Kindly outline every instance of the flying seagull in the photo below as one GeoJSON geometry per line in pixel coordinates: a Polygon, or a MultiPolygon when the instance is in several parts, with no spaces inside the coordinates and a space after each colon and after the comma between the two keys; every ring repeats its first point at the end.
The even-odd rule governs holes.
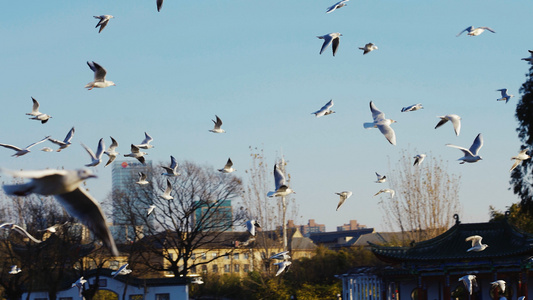
{"type": "Polygon", "coordinates": [[[11,269],[9,272],[10,275],[15,275],[21,272],[22,271],[17,265],[13,265],[12,264],[11,269]]]}
{"type": "Polygon", "coordinates": [[[41,121],[42,125],[43,124],[47,123],[50,118],[53,118],[50,115],[46,114],[41,114],[36,116],[35,116],[31,118],[29,118],[29,119],[41,121]]]}
{"type": "Polygon", "coordinates": [[[260,224],[255,220],[249,220],[245,222],[247,223],[246,224],[247,230],[250,234],[250,235],[255,236],[256,234],[256,227],[259,228],[261,228],[260,224]]]}
{"type": "Polygon", "coordinates": [[[385,114],[379,110],[373,103],[374,102],[370,101],[370,108],[374,122],[367,122],[363,124],[363,127],[367,129],[374,128],[378,128],[380,131],[392,145],[396,145],[396,138],[394,130],[389,126],[397,121],[385,118],[385,114]]]}
{"type": "Polygon", "coordinates": [[[372,43],[368,43],[363,47],[359,47],[359,49],[364,51],[363,54],[364,55],[365,55],[370,52],[378,49],[379,48],[372,43]]]}
{"type": "Polygon", "coordinates": [[[395,191],[392,189],[381,189],[381,190],[377,192],[377,193],[373,195],[376,196],[382,193],[389,193],[391,194],[391,198],[393,198],[395,195],[395,191]]]}
{"type": "Polygon", "coordinates": [[[144,155],[148,155],[146,154],[148,153],[140,151],[138,147],[132,144],[131,145],[131,153],[127,154],[124,154],[125,157],[131,157],[135,158],[144,165],[145,164],[145,160],[144,155]]]}
{"type": "Polygon", "coordinates": [[[214,124],[214,128],[212,130],[208,130],[211,132],[216,133],[225,133],[225,130],[223,129],[221,129],[222,124],[223,124],[221,119],[216,115],[215,114],[216,120],[212,120],[214,124]]]}
{"type": "Polygon", "coordinates": [[[472,235],[474,236],[470,236],[465,239],[466,242],[471,241],[472,243],[471,249],[470,247],[467,251],[468,252],[472,252],[470,251],[479,252],[484,250],[489,246],[481,243],[482,239],[482,237],[478,235],[472,235]]]}
{"type": "Polygon", "coordinates": [[[111,273],[112,277],[113,278],[114,278],[118,275],[126,275],[132,272],[132,270],[128,269],[127,268],[129,264],[125,263],[127,264],[122,265],[118,270],[111,273]]]}
{"type": "Polygon", "coordinates": [[[406,112],[415,111],[421,109],[423,109],[423,107],[421,103],[417,103],[419,104],[415,104],[405,107],[402,108],[401,112],[406,112]]]}
{"type": "Polygon", "coordinates": [[[511,173],[521,162],[530,158],[530,156],[526,153],[530,150],[526,149],[522,149],[517,156],[511,157],[511,161],[512,160],[514,159],[515,161],[513,165],[510,170],[511,173]]]}
{"type": "Polygon", "coordinates": [[[289,251],[282,251],[284,252],[277,253],[271,256],[269,259],[286,260],[288,260],[292,257],[289,255],[289,251]]]}
{"type": "Polygon", "coordinates": [[[2,171],[16,177],[27,178],[32,179],[28,182],[23,184],[9,185],[2,186],[7,195],[26,196],[32,193],[43,195],[53,195],[56,199],[70,215],[80,220],[82,224],[86,225],[95,236],[101,240],[114,256],[118,256],[118,251],[99,204],[80,184],[87,179],[97,177],[89,170],[82,169],[76,170],[44,170],[22,171],[12,171],[3,169],[2,171]]]}
{"type": "Polygon", "coordinates": [[[41,151],[46,152],[53,152],[53,149],[48,147],[44,147],[40,149],[41,151]]]}
{"type": "Polygon", "coordinates": [[[71,287],[77,287],[78,289],[80,299],[81,297],[82,299],[82,293],[84,285],[84,284],[88,281],[84,279],[82,275],[75,283],[73,283],[71,287]]]}
{"type": "Polygon", "coordinates": [[[99,21],[95,28],[98,28],[100,25],[99,33],[106,27],[108,23],[111,18],[114,18],[114,16],[110,15],[101,15],[99,16],[94,16],[94,18],[99,19],[99,21]]]}
{"type": "Polygon", "coordinates": [[[501,98],[497,99],[497,101],[505,101],[506,104],[514,95],[510,94],[507,93],[507,89],[499,89],[495,91],[500,91],[501,93],[501,98]]]}
{"type": "Polygon", "coordinates": [[[375,173],[377,177],[377,179],[376,183],[381,183],[385,182],[387,177],[384,175],[380,175],[379,173],[375,172],[375,173]]]}
{"type": "Polygon", "coordinates": [[[153,139],[146,131],[145,133],[145,137],[141,144],[135,145],[136,147],[144,149],[149,149],[154,147],[154,146],[150,144],[153,140],[153,139]]]}
{"type": "Polygon", "coordinates": [[[141,172],[137,173],[139,174],[139,180],[135,183],[141,185],[145,185],[149,183],[146,179],[147,179],[147,175],[145,173],[141,172]]]}
{"type": "Polygon", "coordinates": [[[71,144],[71,140],[75,131],[74,127],[72,127],[70,131],[67,134],[64,140],[62,141],[57,140],[50,138],[49,137],[49,141],[60,146],[60,148],[56,151],[58,152],[62,151],[61,150],[66,148],[70,146],[71,144]]]}
{"type": "Polygon", "coordinates": [[[325,104],[322,108],[312,113],[313,115],[314,113],[316,117],[320,117],[326,115],[328,115],[336,112],[330,109],[334,104],[333,105],[333,100],[331,100],[325,104]]]}
{"type": "Polygon", "coordinates": [[[167,186],[164,192],[160,197],[166,200],[172,200],[174,199],[172,195],[171,197],[172,187],[172,186],[168,178],[167,181],[167,186]]]}
{"type": "Polygon", "coordinates": [[[339,8],[346,6],[347,6],[347,2],[350,0],[342,0],[329,7],[327,9],[326,13],[330,13],[334,11],[339,8]]]}
{"type": "Polygon", "coordinates": [[[94,167],[100,164],[101,160],[104,150],[105,147],[104,142],[102,137],[99,141],[98,146],[96,153],[96,154],[87,146],[82,143],[81,144],[85,149],[90,156],[91,160],[91,162],[90,163],[85,165],[85,166],[90,167],[94,167]]]}
{"type": "Polygon", "coordinates": [[[482,159],[482,157],[478,155],[479,150],[480,150],[483,145],[483,139],[481,134],[482,133],[478,134],[470,148],[468,149],[458,146],[450,144],[446,144],[446,147],[447,146],[459,149],[464,153],[464,156],[458,159],[462,161],[461,164],[464,164],[465,162],[472,163],[476,162],[482,159]]]}
{"type": "Polygon", "coordinates": [[[320,51],[321,55],[327,47],[331,44],[332,44],[333,57],[336,53],[338,49],[341,34],[337,32],[338,33],[331,33],[321,36],[317,36],[317,38],[322,39],[324,39],[324,41],[320,51]]]}
{"type": "Polygon", "coordinates": [[[226,173],[231,173],[235,171],[237,171],[233,168],[233,164],[230,157],[228,160],[226,164],[222,169],[218,169],[219,172],[226,173]]]}
{"type": "Polygon", "coordinates": [[[0,146],[16,151],[16,153],[11,156],[13,156],[17,157],[22,156],[32,151],[29,150],[29,149],[34,146],[43,142],[49,139],[51,137],[49,136],[48,136],[43,139],[29,145],[24,148],[19,148],[19,147],[7,144],[0,144],[0,146]]]}
{"type": "Polygon", "coordinates": [[[106,167],[114,161],[119,154],[115,149],[118,147],[118,142],[112,137],[110,137],[112,141],[112,143],[108,149],[103,153],[105,154],[109,157],[107,162],[104,167],[106,167]]]}
{"type": "Polygon", "coordinates": [[[168,176],[178,176],[181,174],[177,172],[178,164],[176,159],[172,156],[170,156],[171,160],[171,163],[169,167],[162,166],[162,168],[164,168],[166,172],[161,174],[161,175],[168,176]]]}
{"type": "Polygon", "coordinates": [[[33,116],[37,116],[41,114],[42,114],[39,110],[39,103],[35,98],[31,97],[33,103],[32,112],[28,113],[25,114],[28,115],[33,116]]]}
{"type": "Polygon", "coordinates": [[[497,286],[500,288],[501,294],[504,294],[506,289],[506,282],[503,280],[497,280],[493,282],[490,283],[492,284],[490,285],[497,286]]]}
{"type": "Polygon", "coordinates": [[[474,28],[474,26],[470,26],[459,33],[458,32],[457,37],[461,35],[464,32],[468,32],[468,34],[466,35],[473,36],[477,36],[484,32],[486,30],[490,31],[490,32],[494,33],[496,32],[492,29],[488,27],[480,27],[474,28]]]}
{"type": "Polygon", "coordinates": [[[287,271],[289,267],[292,263],[293,262],[287,261],[281,261],[283,262],[275,263],[273,264],[278,266],[278,270],[275,276],[279,276],[282,272],[287,271]]]}
{"type": "Polygon", "coordinates": [[[69,221],[67,221],[62,224],[56,224],[46,228],[43,230],[39,230],[42,231],[46,231],[52,233],[56,233],[59,228],[69,223],[69,221]]]}
{"type": "Polygon", "coordinates": [[[41,243],[42,241],[37,239],[21,227],[13,223],[5,223],[0,225],[0,228],[4,228],[12,230],[14,230],[19,233],[25,236],[31,240],[36,243],[41,243]]]}
{"type": "Polygon", "coordinates": [[[460,133],[461,125],[461,117],[457,116],[459,115],[452,114],[448,114],[450,115],[440,116],[436,116],[441,119],[435,127],[435,129],[436,129],[449,121],[451,121],[452,124],[457,137],[460,133]]]}
{"type": "Polygon", "coordinates": [[[147,212],[147,216],[148,216],[153,212],[156,207],[155,205],[150,205],[148,208],[147,212]]]}
{"type": "Polygon", "coordinates": [[[472,295],[473,287],[473,286],[477,286],[476,277],[475,275],[466,275],[458,279],[458,281],[462,281],[468,291],[470,295],[472,295]]]}
{"type": "Polygon", "coordinates": [[[267,194],[268,197],[283,197],[295,192],[290,188],[286,185],[285,178],[284,174],[280,171],[276,164],[275,163],[274,170],[275,191],[269,191],[267,194]]]}
{"type": "Polygon", "coordinates": [[[93,61],[91,62],[87,61],[87,63],[90,68],[94,73],[94,81],[90,82],[84,87],[89,89],[87,90],[91,90],[94,88],[104,88],[110,86],[116,86],[115,82],[105,80],[105,78],[107,71],[101,66],[93,61]]]}
{"type": "Polygon", "coordinates": [[[419,154],[413,157],[415,158],[413,166],[416,166],[421,164],[425,158],[426,156],[426,154],[419,154]]]}
{"type": "Polygon", "coordinates": [[[338,205],[336,209],[338,212],[338,210],[343,203],[350,197],[351,197],[352,193],[351,191],[345,191],[338,193],[334,193],[340,196],[340,199],[338,205]]]}

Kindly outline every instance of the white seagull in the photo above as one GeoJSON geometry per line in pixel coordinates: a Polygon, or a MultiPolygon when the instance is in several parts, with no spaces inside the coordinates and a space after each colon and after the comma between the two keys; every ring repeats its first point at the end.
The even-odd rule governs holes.
{"type": "Polygon", "coordinates": [[[221,129],[222,124],[223,124],[221,119],[216,115],[215,114],[216,120],[212,120],[214,124],[214,128],[212,130],[208,130],[211,132],[216,133],[225,133],[225,130],[223,129],[221,129]]]}
{"type": "Polygon", "coordinates": [[[15,177],[30,178],[29,182],[23,184],[7,185],[2,186],[7,195],[22,196],[26,196],[32,193],[43,195],[53,195],[56,199],[70,215],[80,220],[82,224],[86,225],[95,236],[101,240],[114,256],[118,256],[118,252],[112,235],[108,227],[103,213],[97,201],[83,188],[79,186],[84,180],[96,177],[90,170],[81,169],[79,170],[44,170],[22,171],[11,171],[3,169],[2,171],[15,177]]]}
{"type": "Polygon", "coordinates": [[[106,167],[114,161],[119,154],[116,150],[116,149],[118,146],[118,142],[112,137],[110,137],[112,141],[112,143],[108,149],[103,153],[105,154],[109,157],[107,162],[104,167],[106,167]]]}
{"type": "Polygon", "coordinates": [[[296,193],[293,190],[286,185],[285,178],[284,174],[278,169],[277,164],[275,164],[274,169],[274,171],[275,191],[269,191],[267,194],[268,197],[281,197],[286,196],[292,193],[296,193]]]}
{"type": "Polygon", "coordinates": [[[497,101],[505,101],[506,104],[514,95],[510,94],[507,93],[508,90],[505,88],[503,89],[499,89],[495,91],[501,91],[501,98],[497,99],[497,101]]]}
{"type": "Polygon", "coordinates": [[[375,173],[377,177],[377,179],[376,183],[381,183],[385,182],[387,177],[384,175],[380,175],[379,173],[375,172],[375,173]]]}
{"type": "Polygon", "coordinates": [[[415,104],[405,107],[404,106],[401,110],[401,112],[406,112],[415,111],[421,109],[423,109],[423,107],[421,103],[417,103],[419,104],[415,104]]]}
{"type": "Polygon", "coordinates": [[[459,115],[452,114],[448,114],[450,115],[440,116],[436,116],[441,119],[435,127],[435,129],[436,129],[449,121],[451,121],[452,124],[457,137],[460,133],[461,125],[461,117],[457,116],[459,115]]]}
{"type": "Polygon", "coordinates": [[[166,200],[172,200],[174,199],[172,195],[171,197],[172,187],[172,186],[168,178],[167,181],[167,186],[164,192],[160,197],[166,200]]]}
{"type": "Polygon", "coordinates": [[[87,61],[87,63],[90,68],[94,73],[94,81],[90,82],[84,87],[89,89],[87,90],[91,90],[94,88],[104,88],[110,86],[116,86],[115,82],[105,80],[105,78],[107,71],[101,66],[93,61],[91,62],[87,61]]]}
{"type": "Polygon", "coordinates": [[[458,281],[462,281],[470,295],[472,295],[473,290],[473,286],[475,285],[477,286],[476,280],[476,276],[474,275],[466,275],[458,279],[458,281]]]}
{"type": "Polygon", "coordinates": [[[137,173],[139,174],[139,180],[135,183],[141,185],[145,185],[149,183],[146,179],[147,179],[147,175],[145,173],[141,172],[137,173]]]}
{"type": "Polygon", "coordinates": [[[486,30],[490,31],[490,32],[494,33],[496,32],[492,29],[488,27],[483,27],[485,26],[474,28],[474,26],[470,26],[462,31],[456,35],[457,37],[461,35],[463,32],[467,31],[469,36],[477,36],[484,32],[486,30]]]}
{"type": "Polygon", "coordinates": [[[511,173],[521,162],[530,158],[530,156],[526,153],[530,150],[526,149],[522,149],[517,156],[510,157],[512,161],[514,159],[515,161],[513,165],[510,170],[511,173]]]}
{"type": "Polygon", "coordinates": [[[521,60],[524,60],[530,62],[528,63],[532,63],[533,61],[533,50],[528,50],[529,54],[530,52],[530,57],[526,58],[522,58],[521,60]]]}
{"type": "Polygon", "coordinates": [[[88,281],[84,279],[82,275],[75,283],[73,283],[71,287],[77,287],[78,289],[80,299],[81,297],[82,299],[82,293],[84,285],[84,284],[88,281]]]}
{"type": "Polygon", "coordinates": [[[154,146],[150,144],[153,140],[153,139],[146,131],[145,133],[145,137],[141,144],[135,145],[136,147],[144,149],[149,149],[154,147],[154,146]]]}
{"type": "Polygon", "coordinates": [[[350,0],[342,0],[329,7],[327,9],[326,13],[330,13],[334,11],[339,8],[346,6],[347,6],[347,2],[350,0]]]}
{"type": "Polygon", "coordinates": [[[338,205],[336,209],[338,212],[338,210],[343,203],[350,197],[351,197],[352,193],[351,191],[342,191],[344,192],[340,192],[334,193],[340,196],[340,199],[338,205]]]}
{"type": "Polygon", "coordinates": [[[377,192],[377,193],[373,195],[376,196],[382,193],[389,193],[391,194],[391,198],[393,198],[395,195],[395,191],[392,189],[381,189],[381,190],[377,192]]]}
{"type": "Polygon", "coordinates": [[[148,216],[153,212],[156,207],[155,205],[150,205],[148,208],[147,212],[147,216],[148,216]]]}
{"type": "Polygon", "coordinates": [[[325,104],[322,108],[312,113],[313,115],[314,113],[316,117],[320,117],[326,115],[328,115],[336,112],[330,109],[334,104],[333,105],[333,100],[331,100],[325,104]]]}
{"type": "Polygon", "coordinates": [[[33,116],[37,116],[41,114],[42,114],[39,110],[39,103],[35,98],[31,97],[33,103],[32,112],[28,113],[25,114],[28,115],[33,116]]]}
{"type": "Polygon", "coordinates": [[[287,261],[281,261],[283,262],[275,263],[273,264],[276,265],[279,267],[277,272],[275,276],[279,276],[282,272],[286,271],[292,263],[293,262],[287,261]]]}
{"type": "Polygon", "coordinates": [[[112,278],[114,278],[118,275],[126,275],[132,272],[132,270],[128,269],[127,268],[129,264],[125,263],[127,264],[122,265],[117,271],[111,272],[112,278]]]}
{"type": "Polygon", "coordinates": [[[482,133],[478,134],[470,148],[471,149],[468,149],[458,146],[450,144],[446,144],[446,147],[447,146],[459,149],[464,153],[464,156],[458,159],[462,161],[461,164],[464,164],[465,162],[472,163],[482,160],[482,157],[478,155],[479,150],[480,150],[483,145],[483,139],[481,134],[482,133]]]}
{"type": "Polygon", "coordinates": [[[222,169],[218,169],[219,172],[226,173],[231,173],[237,170],[233,168],[233,164],[230,157],[228,160],[226,164],[222,169]]]}
{"type": "Polygon", "coordinates": [[[85,165],[85,166],[90,167],[94,167],[100,164],[102,156],[104,152],[105,145],[104,144],[103,138],[102,137],[99,141],[98,146],[96,153],[96,154],[87,146],[82,143],[81,144],[85,149],[90,156],[91,160],[91,162],[90,163],[85,165]]]}
{"type": "Polygon", "coordinates": [[[131,153],[127,154],[124,154],[125,157],[131,157],[135,158],[144,165],[145,164],[145,160],[144,155],[148,155],[148,153],[140,151],[138,147],[132,144],[131,145],[131,153]]]}
{"type": "Polygon", "coordinates": [[[370,108],[374,122],[367,122],[363,124],[363,127],[367,129],[374,128],[378,128],[380,131],[392,145],[396,145],[396,136],[394,130],[389,126],[397,121],[385,118],[385,114],[378,109],[373,103],[374,102],[370,101],[370,108]]]}
{"type": "Polygon", "coordinates": [[[50,115],[46,114],[42,114],[35,116],[31,118],[29,118],[29,119],[41,121],[42,124],[44,124],[51,118],[53,118],[50,115]]]}
{"type": "Polygon", "coordinates": [[[506,282],[503,280],[497,280],[493,282],[490,283],[492,284],[490,285],[497,286],[500,288],[501,294],[504,294],[506,289],[506,282]]]}
{"type": "Polygon", "coordinates": [[[255,220],[249,220],[245,222],[247,223],[246,224],[247,230],[250,234],[250,235],[255,236],[256,234],[256,227],[259,228],[261,228],[260,224],[255,220]]]}
{"type": "Polygon", "coordinates": [[[359,47],[359,49],[364,51],[363,54],[364,55],[370,52],[378,49],[379,48],[372,43],[368,43],[363,47],[359,47]]]}
{"type": "Polygon", "coordinates": [[[426,156],[426,154],[419,154],[413,157],[415,158],[413,166],[416,166],[421,164],[425,158],[426,156]]]}
{"type": "Polygon", "coordinates": [[[161,174],[161,175],[168,176],[177,176],[181,175],[181,174],[177,172],[178,164],[176,159],[172,156],[170,156],[171,160],[171,163],[169,167],[163,166],[161,167],[164,168],[166,172],[161,174]]]}
{"type": "Polygon", "coordinates": [[[321,36],[317,36],[317,38],[322,39],[324,39],[324,41],[320,51],[321,55],[327,47],[331,44],[332,44],[333,57],[336,53],[338,49],[341,34],[337,32],[335,33],[331,33],[321,36]]]}
{"type": "Polygon", "coordinates": [[[471,248],[468,249],[467,252],[472,252],[470,251],[479,252],[485,250],[488,246],[489,245],[483,244],[482,243],[482,237],[478,235],[472,235],[474,236],[470,236],[465,239],[466,242],[471,241],[472,245],[471,248]]]}
{"type": "Polygon", "coordinates": [[[66,148],[70,146],[71,144],[71,140],[75,131],[74,127],[72,127],[70,131],[67,134],[64,140],[62,141],[57,140],[50,138],[49,137],[49,141],[60,146],[60,148],[56,151],[58,152],[62,151],[61,150],[66,148]]]}
{"type": "Polygon", "coordinates": [[[99,21],[95,28],[98,28],[100,25],[99,33],[106,27],[108,23],[111,18],[114,18],[114,16],[110,15],[101,15],[99,16],[93,16],[94,18],[99,19],[99,21]]]}
{"type": "Polygon", "coordinates": [[[25,236],[31,240],[36,243],[41,243],[42,241],[37,239],[21,227],[13,223],[5,223],[0,225],[0,228],[11,229],[9,230],[14,230],[19,233],[25,236]]]}
{"type": "Polygon", "coordinates": [[[19,147],[7,144],[1,144],[0,142],[0,146],[16,151],[16,153],[11,156],[13,156],[17,157],[22,156],[32,151],[29,150],[29,149],[34,146],[43,142],[49,139],[51,137],[49,136],[48,136],[43,139],[29,145],[24,148],[19,148],[19,147]]]}
{"type": "Polygon", "coordinates": [[[269,259],[286,260],[288,260],[292,257],[289,255],[289,251],[284,251],[279,253],[278,253],[271,256],[269,259]]]}
{"type": "Polygon", "coordinates": [[[17,265],[13,265],[12,264],[11,269],[9,272],[10,275],[15,275],[21,272],[22,271],[17,265]]]}

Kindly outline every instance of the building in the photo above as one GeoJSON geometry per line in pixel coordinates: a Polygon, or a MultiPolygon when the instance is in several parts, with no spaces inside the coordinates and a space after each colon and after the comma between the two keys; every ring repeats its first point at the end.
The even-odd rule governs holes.
{"type": "Polygon", "coordinates": [[[374,232],[374,228],[365,228],[363,229],[351,230],[345,231],[325,232],[315,233],[311,233],[309,237],[315,245],[323,245],[333,250],[338,250],[345,247],[355,246],[356,242],[363,236],[374,232]]]}
{"type": "Polygon", "coordinates": [[[314,219],[309,219],[307,225],[295,225],[293,220],[289,220],[287,226],[287,228],[298,228],[302,235],[306,237],[309,237],[311,233],[325,232],[326,228],[324,224],[317,224],[314,219]]]}
{"type": "Polygon", "coordinates": [[[337,231],[346,231],[362,229],[367,228],[366,225],[362,225],[360,224],[355,220],[350,220],[348,224],[345,224],[341,226],[337,226],[337,231]]]}
{"type": "Polygon", "coordinates": [[[232,231],[233,225],[233,212],[231,202],[231,200],[221,200],[215,204],[206,202],[195,201],[194,204],[197,208],[195,210],[194,215],[194,219],[193,223],[197,224],[199,223],[209,227],[205,230],[212,231],[232,231]],[[207,217],[210,220],[207,223],[207,217]]]}

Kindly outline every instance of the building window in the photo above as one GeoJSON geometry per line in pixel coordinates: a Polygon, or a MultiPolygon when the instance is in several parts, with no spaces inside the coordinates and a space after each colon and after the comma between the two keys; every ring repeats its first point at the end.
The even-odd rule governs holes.
{"type": "Polygon", "coordinates": [[[166,294],[156,294],[155,296],[155,300],[170,300],[170,294],[168,293],[164,293],[166,294]]]}
{"type": "Polygon", "coordinates": [[[249,258],[249,253],[244,253],[243,255],[244,259],[248,260],[249,258]]]}
{"type": "Polygon", "coordinates": [[[239,258],[239,253],[234,253],[233,257],[234,255],[233,259],[235,260],[238,260],[239,258]]]}
{"type": "Polygon", "coordinates": [[[192,259],[190,260],[195,260],[196,258],[196,254],[194,253],[192,253],[190,258],[192,259]]]}
{"type": "Polygon", "coordinates": [[[230,265],[229,264],[225,264],[224,267],[224,272],[226,273],[230,273],[230,265]]]}
{"type": "Polygon", "coordinates": [[[234,271],[235,273],[239,273],[240,271],[240,265],[238,264],[234,264],[234,271]]]}
{"type": "Polygon", "coordinates": [[[202,254],[202,259],[205,259],[203,260],[207,259],[207,256],[205,252],[203,253],[202,254]]]}
{"type": "Polygon", "coordinates": [[[142,294],[138,294],[136,295],[131,295],[129,296],[129,300],[144,300],[144,296],[142,294]]]}
{"type": "Polygon", "coordinates": [[[244,264],[243,267],[243,272],[248,273],[250,271],[249,266],[249,264],[244,264]]]}
{"type": "Polygon", "coordinates": [[[218,273],[218,266],[219,265],[215,264],[213,265],[212,266],[212,272],[214,273],[218,273]]]}
{"type": "Polygon", "coordinates": [[[224,257],[227,261],[228,260],[230,259],[230,255],[229,254],[225,254],[224,257]]]}
{"type": "Polygon", "coordinates": [[[190,269],[191,273],[196,274],[196,266],[192,266],[190,269]]]}
{"type": "Polygon", "coordinates": [[[203,275],[204,274],[208,273],[207,272],[207,266],[206,265],[202,265],[201,267],[203,275]]]}

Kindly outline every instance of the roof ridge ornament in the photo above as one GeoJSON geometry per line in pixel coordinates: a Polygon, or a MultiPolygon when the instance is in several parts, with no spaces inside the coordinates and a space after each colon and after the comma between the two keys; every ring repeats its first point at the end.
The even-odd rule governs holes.
{"type": "Polygon", "coordinates": [[[505,219],[508,219],[510,215],[510,210],[505,211],[505,215],[504,213],[505,219]]]}
{"type": "Polygon", "coordinates": [[[461,223],[459,217],[459,215],[458,214],[454,214],[453,217],[455,220],[455,224],[459,224],[461,223]]]}

